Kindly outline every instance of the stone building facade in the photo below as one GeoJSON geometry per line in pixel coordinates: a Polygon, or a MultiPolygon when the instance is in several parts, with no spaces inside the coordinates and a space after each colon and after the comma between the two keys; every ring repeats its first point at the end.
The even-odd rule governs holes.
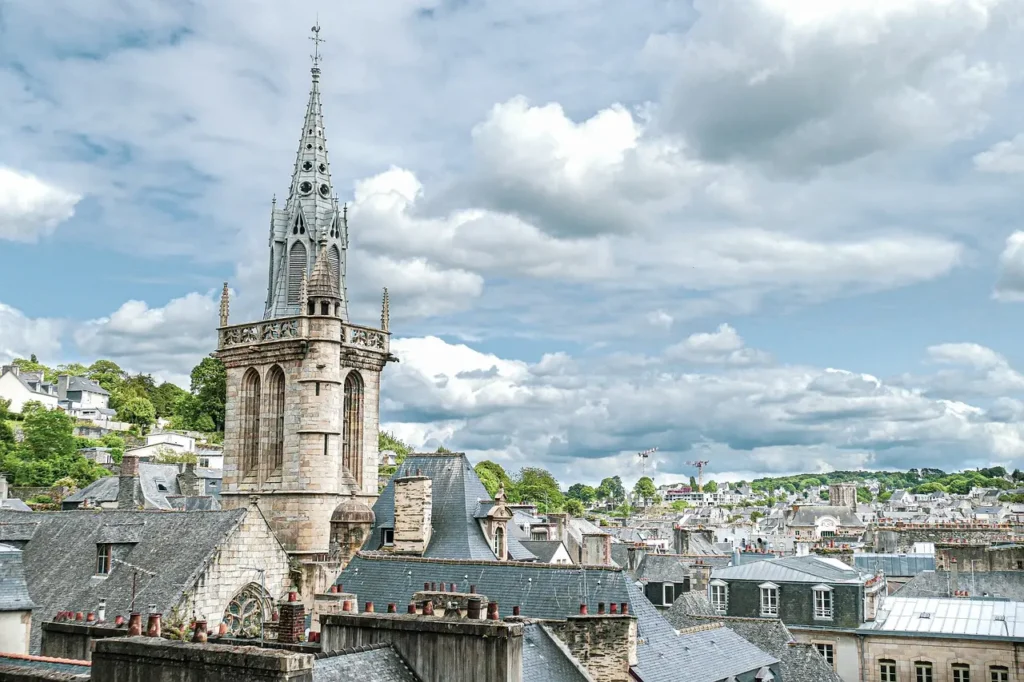
{"type": "Polygon", "coordinates": [[[376,499],[378,482],[378,436],[380,373],[389,359],[388,303],[386,290],[379,328],[353,325],[348,319],[345,267],[348,222],[331,186],[319,88],[319,59],[313,60],[312,85],[288,196],[282,209],[274,205],[271,216],[269,285],[264,320],[230,326],[227,283],[222,296],[217,356],[226,366],[227,383],[222,504],[227,509],[246,505],[254,495],[261,511],[288,553],[311,571],[302,581],[309,586],[325,582],[311,567],[329,565],[331,521],[340,505],[356,500],[369,509],[376,499]]]}

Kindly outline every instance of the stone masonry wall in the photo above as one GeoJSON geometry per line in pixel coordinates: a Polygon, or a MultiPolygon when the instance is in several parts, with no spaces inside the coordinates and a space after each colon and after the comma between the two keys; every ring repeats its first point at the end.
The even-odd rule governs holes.
{"type": "Polygon", "coordinates": [[[113,637],[124,637],[127,633],[127,628],[116,628],[109,626],[100,626],[71,623],[44,622],[41,626],[42,631],[40,652],[42,656],[62,659],[87,661],[91,660],[91,642],[95,639],[103,639],[113,637]]]}
{"type": "Polygon", "coordinates": [[[567,646],[572,653],[587,669],[596,682],[628,682],[630,678],[630,666],[636,664],[637,622],[633,616],[574,616],[565,621],[551,621],[544,624],[567,646]]]}
{"type": "Polygon", "coordinates": [[[918,661],[931,662],[933,667],[933,679],[938,682],[952,679],[952,664],[965,664],[970,666],[970,679],[988,682],[991,677],[991,666],[1004,666],[1009,669],[1009,682],[1024,682],[1024,642],[1005,642],[990,640],[974,640],[920,636],[906,637],[872,635],[864,638],[863,681],[868,682],[881,682],[879,661],[886,659],[897,662],[897,680],[915,680],[914,664],[918,661]]]}
{"type": "Polygon", "coordinates": [[[413,476],[394,480],[394,493],[394,548],[396,552],[410,552],[420,554],[424,552],[429,543],[432,519],[432,480],[423,476],[413,476]]]}
{"type": "Polygon", "coordinates": [[[231,599],[242,589],[250,583],[261,585],[261,575],[254,568],[265,568],[263,583],[272,600],[278,598],[286,593],[290,585],[288,556],[282,549],[256,507],[250,507],[238,529],[230,536],[226,545],[221,547],[198,581],[194,593],[185,594],[185,612],[190,614],[193,600],[196,613],[206,617],[211,630],[216,630],[231,599]]]}
{"type": "Polygon", "coordinates": [[[959,570],[964,571],[974,570],[978,572],[999,571],[1019,571],[1024,570],[1024,545],[994,546],[976,544],[972,545],[936,545],[936,570],[950,570],[954,559],[959,570]]]}
{"type": "Polygon", "coordinates": [[[203,645],[145,637],[127,638],[96,641],[92,665],[92,682],[312,682],[313,656],[272,649],[207,644],[203,645]]]}
{"type": "Polygon", "coordinates": [[[378,614],[324,615],[321,627],[321,641],[323,651],[333,651],[385,642],[391,643],[419,678],[425,682],[522,682],[523,624],[500,621],[450,619],[426,616],[378,614]]]}
{"type": "Polygon", "coordinates": [[[965,526],[959,527],[955,524],[928,526],[880,527],[873,532],[873,543],[875,551],[891,553],[908,551],[915,542],[947,543],[954,541],[965,541],[969,543],[988,543],[1008,541],[1016,535],[1020,535],[1023,529],[1019,526],[1013,527],[1008,525],[998,526],[965,526]]]}

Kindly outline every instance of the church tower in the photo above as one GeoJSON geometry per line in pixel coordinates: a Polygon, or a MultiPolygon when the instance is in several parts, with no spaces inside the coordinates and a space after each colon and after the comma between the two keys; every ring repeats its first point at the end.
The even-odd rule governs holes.
{"type": "MultiPolygon", "coordinates": [[[[312,84],[289,193],[283,208],[272,206],[268,295],[263,321],[229,325],[228,285],[223,290],[217,356],[226,364],[227,383],[222,504],[226,509],[247,506],[253,498],[287,551],[307,568],[331,564],[331,523],[335,510],[370,509],[378,493],[378,426],[380,375],[389,358],[388,304],[385,290],[380,329],[349,323],[345,277],[348,220],[331,187],[319,89],[320,71],[319,26],[315,26],[312,38],[317,48],[313,57],[312,84]]],[[[304,594],[327,586],[303,585],[304,594]]],[[[319,574],[313,570],[305,572],[311,580],[319,574]]],[[[334,578],[321,572],[320,580],[334,578]]]]}

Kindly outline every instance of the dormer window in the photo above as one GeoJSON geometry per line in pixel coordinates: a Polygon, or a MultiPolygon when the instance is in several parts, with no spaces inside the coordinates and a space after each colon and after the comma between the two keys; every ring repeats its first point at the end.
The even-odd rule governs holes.
{"type": "Polygon", "coordinates": [[[383,528],[382,531],[382,546],[394,546],[394,530],[391,528],[383,528]]]}
{"type": "Polygon", "coordinates": [[[727,612],[728,600],[728,588],[726,583],[721,580],[713,580],[710,584],[710,598],[711,604],[717,614],[724,614],[727,612]]]}
{"type": "Polygon", "coordinates": [[[833,620],[833,599],[832,588],[827,585],[818,585],[813,588],[814,612],[814,618],[817,620],[833,620]]]}
{"type": "Polygon", "coordinates": [[[764,583],[759,585],[760,593],[760,615],[763,617],[778,617],[778,606],[779,590],[778,586],[772,583],[764,583]]]}
{"type": "Polygon", "coordinates": [[[96,571],[96,575],[105,575],[109,574],[111,569],[112,547],[110,544],[97,544],[96,571]]]}
{"type": "Polygon", "coordinates": [[[504,530],[500,525],[494,529],[493,540],[493,550],[495,555],[499,560],[503,560],[505,557],[505,545],[504,530]]]}

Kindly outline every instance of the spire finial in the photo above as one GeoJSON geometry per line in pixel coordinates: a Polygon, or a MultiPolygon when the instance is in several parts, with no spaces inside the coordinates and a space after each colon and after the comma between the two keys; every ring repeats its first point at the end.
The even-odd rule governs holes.
{"type": "Polygon", "coordinates": [[[300,284],[299,297],[300,315],[305,315],[308,305],[308,285],[306,272],[303,268],[300,284]]]}
{"type": "Polygon", "coordinates": [[[229,317],[229,292],[228,283],[224,282],[221,296],[220,307],[220,326],[223,327],[227,326],[229,317]]]}
{"type": "Polygon", "coordinates": [[[388,290],[385,286],[383,290],[383,294],[381,318],[381,330],[385,332],[389,332],[389,297],[388,290]]]}
{"type": "Polygon", "coordinates": [[[322,59],[319,53],[319,44],[326,41],[319,36],[320,30],[319,21],[318,23],[318,16],[315,24],[311,29],[313,35],[309,39],[314,42],[314,52],[311,56],[314,71],[319,69],[319,65],[322,59]]]}

